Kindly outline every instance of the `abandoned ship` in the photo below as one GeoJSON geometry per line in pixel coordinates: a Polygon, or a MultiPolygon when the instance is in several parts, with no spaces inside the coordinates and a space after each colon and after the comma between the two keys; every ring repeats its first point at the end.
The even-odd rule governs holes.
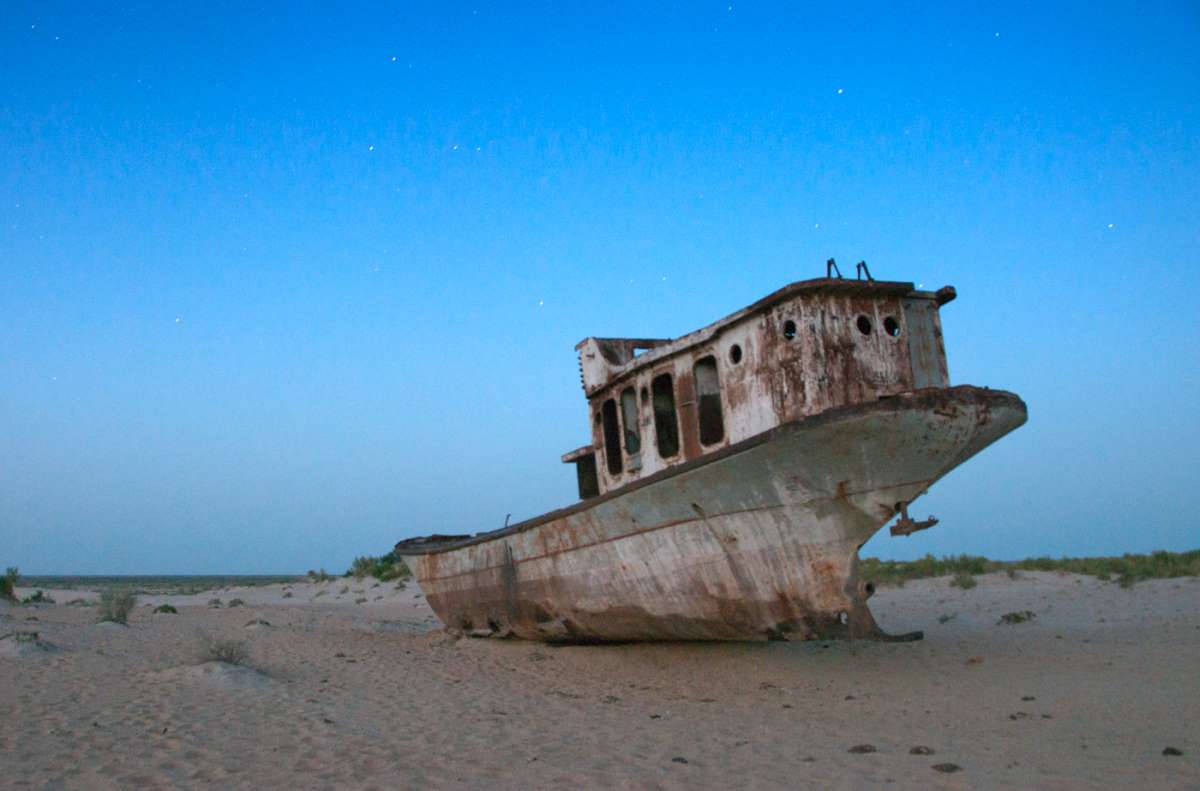
{"type": "Polygon", "coordinates": [[[937,522],[910,520],[907,508],[939,478],[1026,421],[1026,404],[1014,393],[949,382],[938,310],[957,296],[953,286],[926,292],[909,283],[833,277],[831,260],[825,277],[793,283],[710,325],[675,340],[588,337],[576,346],[591,428],[591,442],[561,457],[576,469],[580,502],[523,522],[471,536],[436,535],[400,541],[395,552],[406,560],[430,605],[449,630],[474,636],[513,636],[544,641],[737,640],[838,638],[916,639],[919,633],[893,638],[879,630],[866,603],[875,587],[858,573],[858,549],[893,518],[892,534],[903,536],[937,522]]]}

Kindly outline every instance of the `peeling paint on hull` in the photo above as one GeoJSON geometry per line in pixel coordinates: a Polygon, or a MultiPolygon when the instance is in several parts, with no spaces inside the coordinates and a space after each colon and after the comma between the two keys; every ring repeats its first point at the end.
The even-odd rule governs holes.
{"type": "Polygon", "coordinates": [[[551,641],[728,640],[809,639],[828,637],[884,638],[865,603],[872,589],[857,574],[858,548],[940,477],[1026,421],[1026,405],[1012,393],[963,386],[922,390],[831,410],[780,426],[693,463],[669,469],[595,499],[498,531],[431,548],[404,541],[397,545],[435,612],[450,631],[551,641]]]}

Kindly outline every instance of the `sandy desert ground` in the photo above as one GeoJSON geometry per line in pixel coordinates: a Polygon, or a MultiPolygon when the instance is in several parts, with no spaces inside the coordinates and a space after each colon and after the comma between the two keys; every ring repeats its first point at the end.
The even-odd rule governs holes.
{"type": "Polygon", "coordinates": [[[913,644],[841,643],[685,644],[556,647],[517,641],[454,639],[444,634],[416,588],[342,580],[142,598],[127,627],[95,624],[95,609],[64,604],[93,594],[50,590],[56,605],[0,607],[0,634],[37,629],[40,645],[0,639],[0,786],[7,788],[562,788],[601,787],[660,788],[1200,788],[1200,579],[1150,580],[1126,589],[1088,577],[1023,571],[1017,579],[988,574],[974,590],[952,589],[943,577],[880,590],[871,605],[888,631],[926,630],[926,640],[913,644]],[[199,662],[205,637],[244,640],[250,656],[243,667],[199,662]],[[1037,616],[1024,624],[997,623],[1004,613],[1028,610],[1037,616]],[[215,598],[245,600],[243,607],[209,608],[215,598]],[[175,604],[178,615],[153,614],[149,605],[175,604]]]}

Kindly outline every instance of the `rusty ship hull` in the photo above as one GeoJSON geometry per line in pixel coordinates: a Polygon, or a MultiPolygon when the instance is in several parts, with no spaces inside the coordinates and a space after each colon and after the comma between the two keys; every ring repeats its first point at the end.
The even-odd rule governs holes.
{"type": "Polygon", "coordinates": [[[1026,421],[1026,405],[1012,393],[967,386],[916,389],[836,408],[785,423],[684,464],[671,467],[567,508],[491,533],[472,537],[436,537],[400,542],[395,551],[404,557],[435,613],[450,631],[479,636],[512,636],[543,641],[742,640],[884,637],[866,605],[873,586],[858,576],[858,548],[942,476],[1026,421]]]}

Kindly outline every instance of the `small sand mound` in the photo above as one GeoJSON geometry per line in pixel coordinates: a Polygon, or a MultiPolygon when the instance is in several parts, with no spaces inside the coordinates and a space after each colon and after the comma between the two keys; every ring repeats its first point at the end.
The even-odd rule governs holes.
{"type": "Polygon", "coordinates": [[[353,628],[358,631],[380,633],[423,634],[430,631],[430,627],[424,624],[401,621],[372,621],[355,623],[353,628]]]}
{"type": "Polygon", "coordinates": [[[97,628],[109,631],[115,631],[124,630],[128,628],[126,624],[118,623],[114,621],[109,621],[107,620],[96,623],[97,628]]]}
{"type": "Polygon", "coordinates": [[[56,650],[54,646],[39,639],[36,632],[19,632],[0,635],[0,657],[16,658],[43,655],[56,650]]]}
{"type": "Polygon", "coordinates": [[[231,690],[239,691],[251,689],[267,689],[276,683],[267,675],[251,668],[218,661],[209,661],[202,664],[171,669],[158,674],[162,678],[170,680],[181,680],[200,681],[231,690]]]}

